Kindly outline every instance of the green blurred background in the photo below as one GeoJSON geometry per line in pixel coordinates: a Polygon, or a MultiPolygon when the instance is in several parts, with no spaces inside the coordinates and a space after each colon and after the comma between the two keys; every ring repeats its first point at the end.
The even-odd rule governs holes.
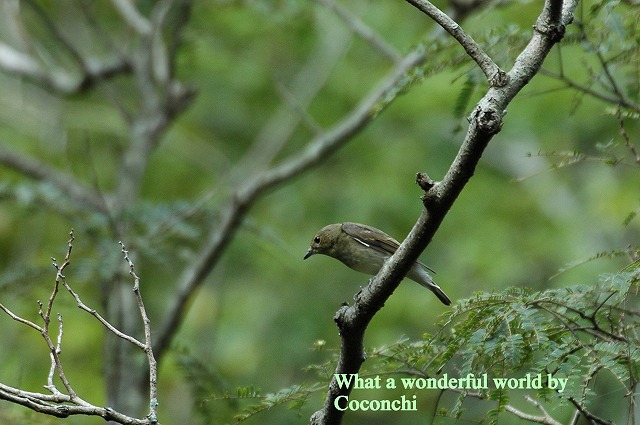
{"type": "MultiPolygon", "coordinates": [[[[420,170],[438,181],[446,172],[464,135],[468,106],[461,115],[454,111],[463,86],[476,79],[472,62],[434,72],[401,96],[370,125],[319,166],[266,195],[253,206],[219,264],[194,299],[170,354],[160,368],[160,410],[162,424],[227,423],[245,401],[206,401],[192,391],[184,371],[185,353],[208,367],[221,392],[252,385],[264,394],[317,378],[304,367],[329,360],[340,342],[332,317],[342,302],[348,302],[368,278],[324,256],[301,260],[315,231],[330,222],[353,221],[371,224],[402,240],[418,217],[422,207],[414,175],[420,170]],[[317,340],[326,341],[327,351],[313,349],[317,340]]],[[[323,72],[328,77],[308,106],[308,114],[323,128],[340,120],[391,68],[391,64],[367,43],[350,32],[329,10],[308,1],[219,1],[196,1],[178,56],[177,76],[199,90],[195,101],[169,128],[145,172],[142,201],[127,210],[137,218],[125,243],[137,256],[136,265],[152,324],[159,324],[177,276],[200,244],[200,233],[218,216],[220,204],[236,182],[251,178],[254,164],[237,165],[280,107],[289,118],[298,114],[283,98],[281,85],[294,94],[323,72]],[[198,213],[181,223],[179,212],[196,205],[198,213]],[[295,77],[311,62],[307,75],[295,84],[295,77]],[[153,226],[169,221],[170,230],[159,232],[153,226]]],[[[597,281],[599,273],[616,271],[628,263],[626,258],[591,261],[555,276],[562,267],[603,252],[638,244],[640,220],[622,223],[640,204],[638,167],[592,159],[551,170],[563,160],[559,153],[579,151],[596,158],[626,157],[616,116],[606,112],[612,106],[564,88],[554,80],[539,74],[510,105],[502,131],[491,142],[474,177],[453,207],[422,259],[437,272],[436,280],[454,301],[477,292],[522,285],[536,290],[597,281]]],[[[49,257],[63,258],[70,228],[77,229],[72,262],[65,275],[89,306],[101,304],[94,281],[107,262],[120,262],[120,247],[106,236],[108,224],[89,213],[83,215],[66,205],[65,197],[53,197],[45,184],[35,183],[6,168],[1,168],[0,239],[0,301],[18,314],[37,321],[37,300],[47,300],[55,275],[49,257]]],[[[69,172],[89,185],[96,178],[104,191],[114,189],[119,156],[128,142],[127,128],[113,103],[114,96],[126,106],[137,103],[131,80],[124,76],[87,93],[63,98],[16,77],[0,72],[0,143],[69,172]]],[[[76,307],[71,297],[61,293],[56,304],[66,321],[62,357],[69,377],[81,397],[99,405],[103,399],[102,327],[76,307]]],[[[431,331],[447,308],[421,286],[406,280],[372,322],[366,340],[368,347],[390,344],[403,337],[417,339],[431,331]]],[[[1,315],[0,382],[41,392],[50,366],[47,350],[39,334],[1,315]]],[[[432,43],[435,25],[405,2],[370,2],[357,0],[344,5],[402,54],[420,42],[432,43]]],[[[463,21],[468,32],[489,41],[489,34],[510,32],[529,35],[541,3],[524,1],[481,9],[463,21]]],[[[43,6],[83,50],[100,54],[101,47],[77,18],[82,2],[43,2],[43,6]]],[[[421,393],[418,413],[346,414],[345,424],[431,423],[437,392],[421,393]]],[[[557,72],[561,60],[565,74],[586,82],[594,59],[581,43],[571,43],[551,54],[544,67],[557,72]]],[[[298,413],[281,407],[249,419],[249,423],[304,423],[323,402],[323,393],[316,393],[298,413]]],[[[108,2],[91,5],[105,28],[125,43],[126,31],[108,2]]],[[[10,423],[59,423],[2,402],[0,413],[10,423]]],[[[276,162],[303,148],[313,135],[313,129],[299,123],[276,162]]],[[[507,70],[517,47],[497,43],[486,48],[507,70]]],[[[34,35],[45,31],[33,16],[26,16],[34,35]]],[[[67,423],[102,423],[98,418],[70,418],[67,423]]],[[[626,131],[637,140],[637,122],[629,120],[626,131]]],[[[469,105],[483,94],[484,86],[478,85],[469,105]]],[[[477,423],[481,418],[470,417],[459,423],[477,423]]],[[[578,13],[588,14],[588,5],[582,4],[578,13]]],[[[505,424],[516,420],[504,414],[505,424]]]]}

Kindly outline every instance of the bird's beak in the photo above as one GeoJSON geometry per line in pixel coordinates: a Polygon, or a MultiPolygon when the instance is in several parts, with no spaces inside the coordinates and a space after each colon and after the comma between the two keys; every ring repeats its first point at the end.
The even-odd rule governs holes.
{"type": "Polygon", "coordinates": [[[305,255],[303,259],[305,260],[311,256],[315,253],[310,247],[309,249],[305,255]]]}

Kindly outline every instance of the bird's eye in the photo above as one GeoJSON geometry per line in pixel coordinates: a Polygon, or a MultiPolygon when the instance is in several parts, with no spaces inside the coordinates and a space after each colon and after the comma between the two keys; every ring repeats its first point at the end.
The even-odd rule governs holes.
{"type": "Polygon", "coordinates": [[[314,239],[314,243],[319,244],[321,240],[322,239],[318,236],[317,235],[314,239]]]}

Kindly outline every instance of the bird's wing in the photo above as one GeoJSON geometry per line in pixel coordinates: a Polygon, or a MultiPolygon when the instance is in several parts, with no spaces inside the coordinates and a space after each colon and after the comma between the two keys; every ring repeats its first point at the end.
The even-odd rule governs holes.
{"type": "Polygon", "coordinates": [[[364,225],[356,223],[342,223],[342,230],[358,242],[388,255],[393,254],[399,246],[399,242],[380,230],[364,225]]]}
{"type": "MultiPolygon", "coordinates": [[[[362,244],[385,254],[390,255],[394,253],[398,248],[400,243],[396,240],[382,231],[378,229],[365,225],[357,223],[348,222],[342,224],[342,230],[358,242],[362,244]]],[[[426,269],[435,274],[435,271],[418,260],[419,264],[426,269]]]]}

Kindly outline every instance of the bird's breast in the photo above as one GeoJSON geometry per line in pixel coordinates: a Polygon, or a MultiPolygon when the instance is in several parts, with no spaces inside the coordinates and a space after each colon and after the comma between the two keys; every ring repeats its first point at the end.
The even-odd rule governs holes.
{"type": "Polygon", "coordinates": [[[382,254],[374,253],[369,253],[366,258],[357,258],[353,256],[347,256],[340,259],[344,264],[350,268],[359,272],[364,273],[370,275],[374,275],[378,273],[384,262],[388,256],[383,256],[382,254]]]}

